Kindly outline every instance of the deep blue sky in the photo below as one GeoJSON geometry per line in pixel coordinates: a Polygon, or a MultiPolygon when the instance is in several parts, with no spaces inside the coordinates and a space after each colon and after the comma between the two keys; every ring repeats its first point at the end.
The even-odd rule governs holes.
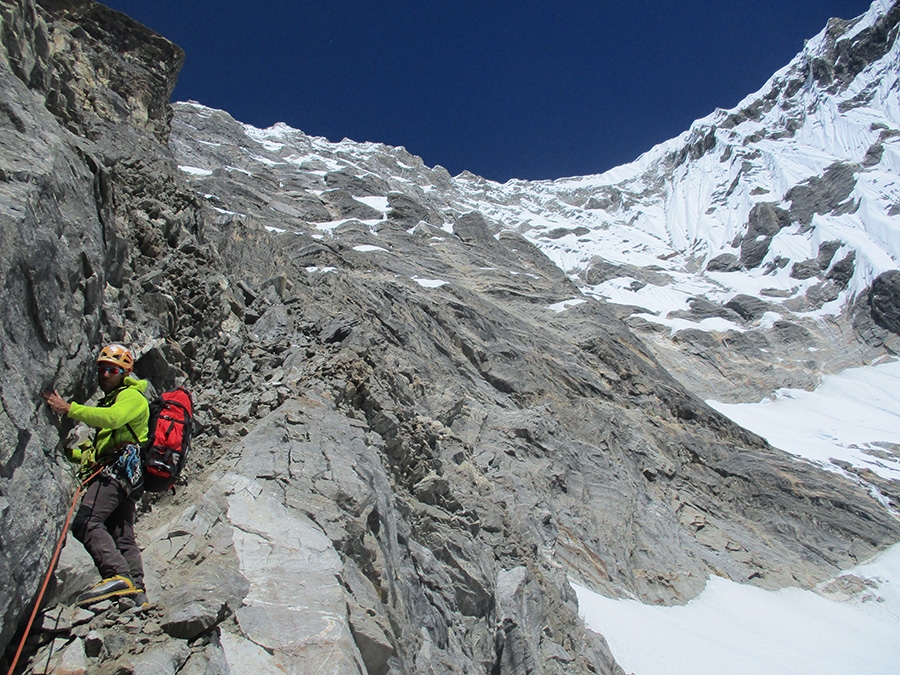
{"type": "Polygon", "coordinates": [[[760,87],[834,17],[853,18],[867,11],[870,0],[788,0],[753,2],[738,0],[663,2],[659,0],[453,0],[446,2],[399,0],[109,0],[104,3],[135,18],[181,46],[187,57],[172,100],[193,100],[226,111],[240,121],[264,128],[280,120],[311,135],[402,145],[431,165],[441,164],[454,175],[465,169],[495,180],[514,178],[540,179],[597,173],[630,161],[655,144],[675,136],[718,107],[729,108],[760,87]]]}

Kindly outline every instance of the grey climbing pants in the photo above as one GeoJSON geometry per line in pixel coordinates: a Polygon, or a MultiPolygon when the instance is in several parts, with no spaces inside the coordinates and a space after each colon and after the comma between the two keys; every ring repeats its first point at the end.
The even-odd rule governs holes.
{"type": "Polygon", "coordinates": [[[143,568],[141,554],[136,541],[134,527],[136,512],[135,500],[131,498],[116,480],[101,474],[88,486],[72,525],[72,533],[83,545],[92,558],[103,579],[118,575],[130,578],[137,588],[143,588],[143,568]]]}

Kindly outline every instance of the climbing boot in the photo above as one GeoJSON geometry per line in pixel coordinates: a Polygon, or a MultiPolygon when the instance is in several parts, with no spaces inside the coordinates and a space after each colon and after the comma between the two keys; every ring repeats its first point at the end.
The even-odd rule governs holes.
{"type": "Polygon", "coordinates": [[[129,578],[121,575],[116,575],[112,577],[104,579],[87,591],[77,597],[75,604],[79,606],[86,606],[109,598],[140,593],[143,589],[136,588],[129,578]]]}
{"type": "Polygon", "coordinates": [[[145,591],[138,589],[137,592],[129,597],[135,604],[134,611],[139,612],[145,611],[151,606],[145,591]]]}

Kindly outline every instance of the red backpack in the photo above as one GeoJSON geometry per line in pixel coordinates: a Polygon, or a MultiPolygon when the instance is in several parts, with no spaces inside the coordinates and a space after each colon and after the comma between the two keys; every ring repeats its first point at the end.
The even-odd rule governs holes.
{"type": "Polygon", "coordinates": [[[186,389],[179,387],[163,393],[150,403],[150,414],[148,440],[144,447],[144,489],[148,492],[162,492],[172,489],[185,464],[189,450],[193,427],[193,404],[191,395],[186,389]]]}

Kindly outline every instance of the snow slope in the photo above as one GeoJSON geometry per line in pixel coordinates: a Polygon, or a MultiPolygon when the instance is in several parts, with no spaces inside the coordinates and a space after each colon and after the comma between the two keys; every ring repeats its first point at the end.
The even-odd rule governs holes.
{"type": "Polygon", "coordinates": [[[866,590],[852,598],[837,602],[807,590],[789,589],[771,592],[717,578],[711,579],[703,593],[683,607],[653,607],[629,600],[611,600],[575,585],[581,613],[589,627],[605,636],[617,661],[627,672],[642,675],[768,675],[783,673],[794,675],[867,675],[896,673],[900,659],[900,544],[847,574],[869,583],[856,582],[866,590]]]}
{"type": "Polygon", "coordinates": [[[832,470],[836,468],[832,459],[870,470],[884,478],[900,480],[900,361],[877,366],[851,369],[826,377],[818,388],[811,392],[793,389],[778,390],[773,398],[754,404],[729,404],[707,401],[712,406],[742,426],[763,436],[774,446],[832,470]]]}
{"type": "MultiPolygon", "coordinates": [[[[702,594],[684,606],[657,607],[630,600],[612,600],[573,584],[587,625],[607,638],[615,658],[627,671],[642,675],[768,675],[779,672],[794,675],[866,675],[897,672],[900,656],[900,543],[869,562],[842,574],[835,583],[820,584],[820,593],[791,588],[773,592],[713,577],[702,594]]],[[[827,378],[815,392],[781,392],[775,400],[743,405],[712,404],[733,419],[767,438],[773,445],[825,465],[832,458],[869,468],[889,478],[900,478],[900,362],[855,369],[827,378]],[[892,459],[880,459],[865,452],[878,447],[877,443],[894,446],[892,459]]]]}

